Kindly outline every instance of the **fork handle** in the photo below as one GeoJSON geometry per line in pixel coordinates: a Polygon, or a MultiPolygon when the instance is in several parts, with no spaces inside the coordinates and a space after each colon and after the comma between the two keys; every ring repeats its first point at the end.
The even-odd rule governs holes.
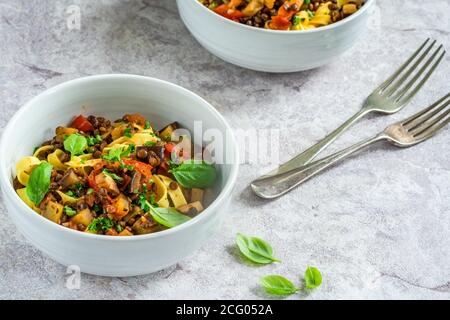
{"type": "Polygon", "coordinates": [[[307,164],[313,160],[318,154],[333,142],[344,132],[355,123],[360,119],[372,111],[372,110],[367,108],[363,108],[351,117],[339,127],[329,134],[323,139],[303,152],[287,162],[283,164],[276,169],[264,175],[256,180],[261,180],[269,177],[278,175],[307,164]]]}
{"type": "Polygon", "coordinates": [[[306,165],[300,166],[291,170],[277,175],[259,179],[254,181],[251,186],[255,193],[259,196],[266,199],[273,199],[285,194],[294,188],[337,162],[346,158],[358,151],[382,140],[387,140],[387,136],[383,133],[381,133],[370,139],[358,143],[348,148],[319,160],[306,165]]]}

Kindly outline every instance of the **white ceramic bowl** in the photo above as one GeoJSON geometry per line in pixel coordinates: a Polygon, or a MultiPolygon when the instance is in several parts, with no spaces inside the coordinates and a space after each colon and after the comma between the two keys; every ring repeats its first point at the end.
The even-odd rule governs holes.
{"type": "Polygon", "coordinates": [[[202,245],[218,226],[236,180],[238,171],[238,150],[229,126],[223,117],[207,102],[193,93],[176,85],[159,80],[145,77],[129,75],[102,75],[78,79],[62,84],[48,90],[33,99],[20,109],[10,121],[3,134],[0,147],[0,181],[5,203],[11,218],[21,233],[35,246],[53,259],[66,266],[73,265],[79,266],[82,272],[107,276],[131,276],[155,272],[171,265],[184,258],[202,245]],[[139,112],[148,118],[157,128],[176,120],[187,128],[192,130],[194,120],[202,120],[204,129],[216,128],[226,137],[225,152],[230,164],[218,165],[220,193],[215,201],[200,215],[181,226],[154,234],[128,237],[110,237],[79,232],[63,227],[44,218],[25,205],[17,195],[12,186],[15,164],[22,156],[29,155],[37,145],[52,137],[56,126],[67,123],[76,115],[81,113],[101,115],[111,119],[121,118],[126,113],[139,112]]]}
{"type": "Polygon", "coordinates": [[[364,6],[356,13],[334,24],[316,29],[303,31],[280,31],[257,28],[234,22],[219,15],[206,8],[196,0],[177,0],[180,16],[189,30],[199,43],[213,54],[226,61],[242,67],[259,71],[272,72],[293,72],[306,70],[318,67],[328,63],[347,50],[354,44],[362,33],[366,30],[370,9],[374,4],[376,0],[367,0],[364,6]]]}

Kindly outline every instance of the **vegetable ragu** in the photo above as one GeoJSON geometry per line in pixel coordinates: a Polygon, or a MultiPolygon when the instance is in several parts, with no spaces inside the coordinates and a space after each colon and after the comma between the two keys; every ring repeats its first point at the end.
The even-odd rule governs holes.
{"type": "Polygon", "coordinates": [[[146,118],[138,114],[131,114],[113,122],[102,117],[77,115],[69,125],[56,128],[54,137],[36,148],[33,155],[24,157],[16,164],[17,177],[13,180],[16,192],[29,207],[46,218],[65,227],[84,232],[113,236],[127,236],[147,234],[175,227],[190,220],[202,212],[213,199],[213,189],[216,179],[216,168],[202,160],[195,160],[191,158],[193,152],[188,148],[192,143],[187,136],[178,137],[174,134],[180,125],[175,122],[156,132],[146,118]]]}
{"type": "Polygon", "coordinates": [[[307,30],[325,26],[339,21],[351,15],[359,10],[364,4],[365,0],[197,0],[202,4],[216,13],[224,17],[233,21],[255,27],[277,30],[307,30]]]}

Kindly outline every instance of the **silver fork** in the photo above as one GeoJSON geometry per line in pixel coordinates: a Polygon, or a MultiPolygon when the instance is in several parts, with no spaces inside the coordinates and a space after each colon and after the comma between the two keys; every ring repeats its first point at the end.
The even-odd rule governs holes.
{"type": "Polygon", "coordinates": [[[315,175],[339,161],[368,146],[380,141],[387,141],[392,144],[399,147],[410,147],[422,142],[430,138],[443,128],[450,123],[450,93],[431,106],[419,112],[413,116],[405,120],[389,126],[382,132],[370,139],[363,141],[343,150],[322,159],[278,175],[275,182],[270,178],[262,179],[251,185],[258,196],[268,199],[276,198],[286,193],[315,175]]]}
{"type": "Polygon", "coordinates": [[[255,183],[262,179],[266,180],[271,175],[275,180],[278,175],[306,164],[310,162],[323,150],[352,125],[368,114],[374,112],[385,114],[392,114],[398,112],[411,100],[427,81],[441,61],[446,53],[442,44],[432,51],[436,44],[436,40],[427,39],[405,63],[391,76],[376,89],[366,100],[362,108],[342,125],[319,142],[273,171],[252,182],[255,183]]]}

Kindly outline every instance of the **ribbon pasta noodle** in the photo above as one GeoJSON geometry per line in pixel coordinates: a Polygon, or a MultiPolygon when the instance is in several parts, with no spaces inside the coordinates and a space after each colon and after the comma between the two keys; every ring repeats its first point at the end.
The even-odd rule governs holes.
{"type": "Polygon", "coordinates": [[[31,173],[33,168],[41,163],[41,161],[37,158],[33,156],[26,156],[21,159],[16,165],[16,169],[17,177],[18,181],[24,186],[27,186],[29,177],[31,173]]]}

